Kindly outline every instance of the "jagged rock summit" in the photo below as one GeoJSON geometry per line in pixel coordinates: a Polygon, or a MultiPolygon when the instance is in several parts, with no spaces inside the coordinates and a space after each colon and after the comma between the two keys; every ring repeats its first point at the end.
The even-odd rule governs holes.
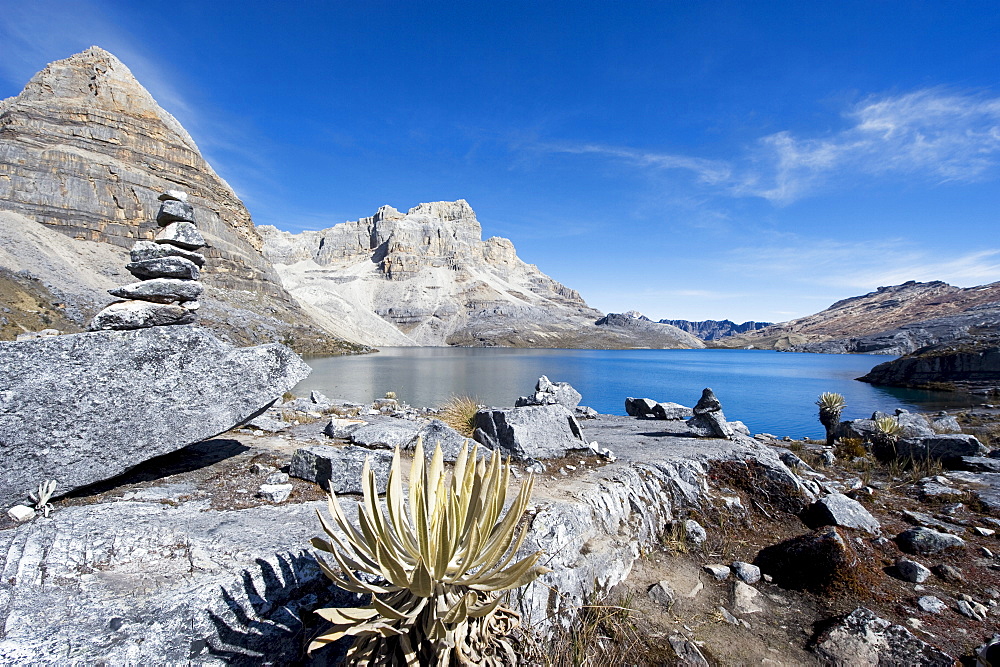
{"type": "Polygon", "coordinates": [[[0,245],[17,248],[17,252],[0,252],[0,268],[25,280],[36,279],[51,291],[68,318],[82,328],[106,301],[105,291],[121,284],[118,276],[127,256],[125,250],[140,240],[152,241],[159,228],[155,219],[159,193],[183,189],[199,212],[199,227],[206,240],[202,321],[236,343],[251,343],[295,338],[310,341],[318,350],[335,344],[330,335],[316,326],[282,287],[278,276],[260,252],[262,244],[249,214],[232,189],[203,158],[190,135],[171,114],[162,109],[119,59],[97,46],[50,64],[33,77],[18,96],[0,101],[0,245]]]}
{"type": "Polygon", "coordinates": [[[657,336],[636,336],[594,325],[603,314],[589,307],[580,295],[518,258],[512,242],[499,236],[482,240],[482,227],[467,201],[421,203],[404,213],[385,205],[373,216],[321,230],[291,234],[266,225],[257,228],[265,240],[264,253],[273,262],[287,288],[323,324],[343,337],[364,335],[366,342],[378,345],[438,345],[613,348],[624,347],[703,347],[695,337],[665,325],[657,336]]]}

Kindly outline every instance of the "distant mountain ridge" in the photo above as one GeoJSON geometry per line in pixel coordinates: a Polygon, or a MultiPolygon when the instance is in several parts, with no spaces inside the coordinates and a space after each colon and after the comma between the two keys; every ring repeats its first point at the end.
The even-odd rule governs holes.
{"type": "Polygon", "coordinates": [[[726,347],[750,347],[791,351],[829,353],[865,353],[903,355],[929,345],[971,340],[1000,332],[1000,282],[968,288],[959,288],[940,281],[924,282],[909,281],[900,285],[879,287],[876,291],[838,301],[819,313],[720,340],[714,344],[726,347]]]}
{"type": "Polygon", "coordinates": [[[713,320],[693,321],[674,319],[661,319],[658,323],[671,325],[688,332],[703,340],[711,341],[730,336],[758,330],[772,325],[774,323],[766,322],[747,321],[741,324],[736,323],[727,319],[720,321],[713,320]]]}
{"type": "Polygon", "coordinates": [[[471,206],[465,201],[421,203],[404,213],[390,206],[382,206],[374,215],[321,230],[292,234],[268,225],[257,227],[264,241],[264,252],[276,268],[285,286],[314,317],[334,332],[351,339],[359,336],[371,344],[386,346],[437,345],[596,348],[645,347],[703,347],[702,341],[673,327],[646,333],[595,325],[603,314],[589,307],[579,294],[541,272],[536,266],[521,261],[511,241],[496,236],[482,241],[482,228],[471,206]]]}

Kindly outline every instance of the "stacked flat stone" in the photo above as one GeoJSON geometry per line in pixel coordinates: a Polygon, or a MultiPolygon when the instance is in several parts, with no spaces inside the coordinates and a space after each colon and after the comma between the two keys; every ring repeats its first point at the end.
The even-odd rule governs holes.
{"type": "Polygon", "coordinates": [[[90,330],[123,329],[136,329],[158,326],[194,323],[199,305],[197,300],[204,288],[198,281],[200,268],[205,264],[205,257],[195,251],[205,245],[205,239],[195,225],[193,206],[187,202],[187,193],[176,190],[169,190],[158,196],[161,203],[156,219],[161,228],[152,241],[138,241],[130,251],[131,262],[125,267],[140,281],[108,291],[123,300],[112,304],[96,315],[90,326],[90,330]]]}

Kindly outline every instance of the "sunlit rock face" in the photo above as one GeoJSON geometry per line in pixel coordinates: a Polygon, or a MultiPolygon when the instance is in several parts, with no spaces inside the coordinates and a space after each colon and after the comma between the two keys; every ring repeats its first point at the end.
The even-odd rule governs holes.
{"type": "Polygon", "coordinates": [[[360,331],[367,342],[378,345],[447,345],[539,347],[703,347],[697,338],[666,325],[658,325],[657,336],[638,340],[622,331],[594,326],[603,314],[589,307],[579,294],[519,259],[511,241],[496,236],[482,241],[482,227],[467,201],[421,203],[404,213],[385,205],[372,216],[323,230],[291,234],[266,225],[257,229],[265,240],[264,254],[275,264],[286,287],[328,327],[343,336],[360,331]]]}
{"type": "MultiPolygon", "coordinates": [[[[192,138],[174,117],[161,108],[121,61],[103,49],[93,47],[65,59],[51,63],[29,81],[20,95],[0,101],[0,214],[22,227],[43,226],[77,242],[61,249],[58,259],[65,267],[16,266],[0,260],[0,268],[26,272],[61,291],[74,292],[67,284],[70,273],[100,272],[104,266],[93,265],[94,245],[111,247],[121,255],[138,240],[152,240],[159,228],[155,220],[159,204],[156,197],[165,190],[184,190],[199,213],[198,225],[206,240],[204,277],[207,288],[203,318],[240,343],[279,339],[296,325],[317,328],[282,287],[278,276],[260,251],[262,242],[244,205],[229,186],[204,159],[192,138]],[[227,324],[229,319],[240,319],[239,326],[227,324]]],[[[108,302],[96,294],[78,296],[71,305],[83,310],[78,319],[86,320],[108,302]]]]}

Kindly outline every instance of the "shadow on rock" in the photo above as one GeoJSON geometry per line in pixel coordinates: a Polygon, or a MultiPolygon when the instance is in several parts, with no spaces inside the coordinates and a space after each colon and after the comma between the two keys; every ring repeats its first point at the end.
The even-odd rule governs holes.
{"type": "Polygon", "coordinates": [[[224,438],[216,438],[195,443],[177,451],[151,459],[118,476],[78,489],[66,495],[67,498],[97,495],[110,491],[124,485],[155,481],[174,475],[190,472],[207,467],[250,450],[238,441],[224,438]]]}
{"type": "Polygon", "coordinates": [[[192,642],[190,660],[197,660],[198,656],[207,653],[222,659],[231,665],[337,665],[343,657],[350,643],[339,642],[307,655],[308,644],[328,623],[312,612],[316,609],[333,606],[356,606],[362,603],[361,597],[335,587],[322,573],[313,555],[306,552],[296,554],[288,553],[277,556],[277,567],[267,560],[257,559],[257,568],[244,572],[242,588],[234,590],[221,589],[221,597],[225,606],[217,612],[209,610],[208,614],[216,629],[216,637],[192,642]]]}

